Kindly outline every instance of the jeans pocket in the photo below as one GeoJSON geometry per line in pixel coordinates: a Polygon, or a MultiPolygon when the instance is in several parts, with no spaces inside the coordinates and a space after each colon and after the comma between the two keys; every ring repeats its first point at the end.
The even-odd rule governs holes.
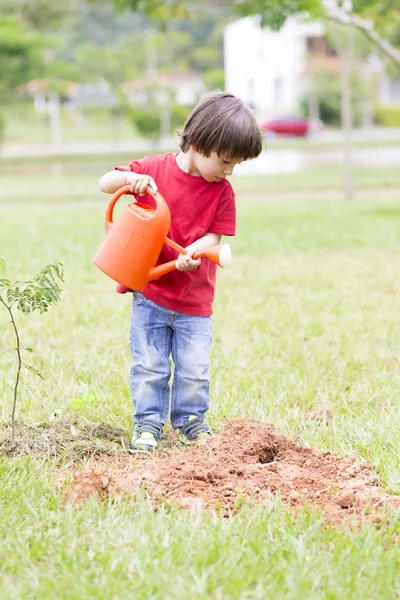
{"type": "Polygon", "coordinates": [[[140,306],[146,303],[147,302],[147,298],[139,292],[135,291],[134,292],[134,305],[136,306],[140,306]]]}

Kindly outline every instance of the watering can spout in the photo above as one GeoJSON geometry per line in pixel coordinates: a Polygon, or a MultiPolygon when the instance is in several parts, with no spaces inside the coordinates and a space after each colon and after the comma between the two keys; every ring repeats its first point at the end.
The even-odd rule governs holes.
{"type": "Polygon", "coordinates": [[[193,258],[199,258],[203,256],[207,257],[214,262],[219,266],[223,268],[229,264],[231,260],[231,248],[229,244],[225,243],[224,244],[220,244],[207,249],[207,250],[195,254],[193,258]]]}

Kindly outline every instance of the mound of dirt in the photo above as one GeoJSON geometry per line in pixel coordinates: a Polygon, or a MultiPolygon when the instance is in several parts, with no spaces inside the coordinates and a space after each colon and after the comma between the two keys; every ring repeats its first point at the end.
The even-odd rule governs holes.
{"type": "Polygon", "coordinates": [[[126,493],[134,496],[143,488],[156,507],[169,502],[181,507],[196,510],[200,508],[219,510],[228,515],[238,511],[243,502],[265,501],[278,494],[284,502],[295,509],[305,505],[320,509],[325,518],[336,525],[348,516],[359,517],[367,514],[377,519],[383,506],[396,510],[400,509],[400,497],[388,495],[381,485],[369,462],[348,459],[329,453],[321,454],[312,449],[303,447],[277,432],[273,426],[245,419],[229,422],[223,431],[210,440],[205,446],[179,449],[169,454],[161,453],[155,456],[141,455],[134,457],[119,454],[112,457],[97,456],[93,458],[90,468],[83,471],[81,467],[73,467],[68,483],[62,481],[66,474],[60,476],[64,501],[79,504],[94,495],[100,500],[109,496],[118,499],[126,493]]]}

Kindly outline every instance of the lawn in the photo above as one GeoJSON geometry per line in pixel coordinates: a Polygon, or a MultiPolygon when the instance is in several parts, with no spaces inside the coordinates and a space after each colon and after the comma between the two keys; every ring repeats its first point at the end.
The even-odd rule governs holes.
{"type": "MultiPolygon", "coordinates": [[[[105,111],[98,110],[88,114],[78,111],[61,110],[61,140],[66,143],[71,142],[127,141],[136,136],[135,128],[126,118],[115,118],[105,111]]],[[[16,104],[4,109],[3,114],[5,121],[4,142],[11,145],[16,144],[46,144],[51,143],[51,133],[48,114],[35,112],[32,105],[27,103],[16,104]]]]}
{"type": "MultiPolygon", "coordinates": [[[[232,241],[233,259],[230,267],[220,272],[214,316],[211,425],[219,432],[229,418],[245,416],[274,424],[280,432],[318,450],[371,461],[385,486],[394,494],[400,494],[399,438],[400,324],[398,313],[400,290],[400,203],[394,169],[358,169],[356,178],[362,191],[354,203],[345,203],[339,196],[340,174],[332,168],[293,176],[234,179],[238,194],[238,236],[232,241]],[[308,411],[331,409],[333,417],[327,424],[303,418],[308,411]]],[[[179,600],[195,598],[226,599],[400,599],[400,516],[392,516],[378,525],[366,520],[356,529],[327,527],[320,515],[306,507],[295,516],[277,499],[267,505],[245,506],[236,517],[185,512],[169,504],[155,513],[145,498],[99,504],[92,500],[78,508],[62,503],[54,478],[55,463],[24,457],[13,460],[0,457],[0,597],[10,599],[116,599],[125,598],[179,600]]],[[[8,260],[8,276],[18,278],[33,273],[55,259],[65,263],[65,279],[61,303],[44,315],[18,316],[23,342],[36,350],[28,359],[43,373],[44,380],[25,372],[17,420],[28,422],[49,421],[52,411],[61,410],[64,417],[78,413],[83,420],[104,422],[131,431],[128,379],[130,356],[128,345],[129,297],[114,294],[114,284],[95,268],[90,260],[103,238],[103,217],[107,198],[97,191],[97,178],[112,165],[90,163],[74,169],[66,164],[49,171],[31,168],[20,178],[11,170],[3,171],[0,198],[0,256],[8,260]]],[[[9,419],[16,358],[9,352],[0,358],[0,418],[9,419]]],[[[2,327],[0,353],[12,342],[10,327],[2,327]]],[[[8,319],[0,310],[1,324],[8,319]]]]}

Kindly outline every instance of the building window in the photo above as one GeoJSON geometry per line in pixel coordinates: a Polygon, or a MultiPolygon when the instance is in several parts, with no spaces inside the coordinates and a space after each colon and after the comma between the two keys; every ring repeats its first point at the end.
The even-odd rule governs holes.
{"type": "Polygon", "coordinates": [[[309,55],[316,56],[336,56],[337,54],[335,50],[331,47],[328,41],[325,37],[306,37],[307,51],[309,55]]]}

